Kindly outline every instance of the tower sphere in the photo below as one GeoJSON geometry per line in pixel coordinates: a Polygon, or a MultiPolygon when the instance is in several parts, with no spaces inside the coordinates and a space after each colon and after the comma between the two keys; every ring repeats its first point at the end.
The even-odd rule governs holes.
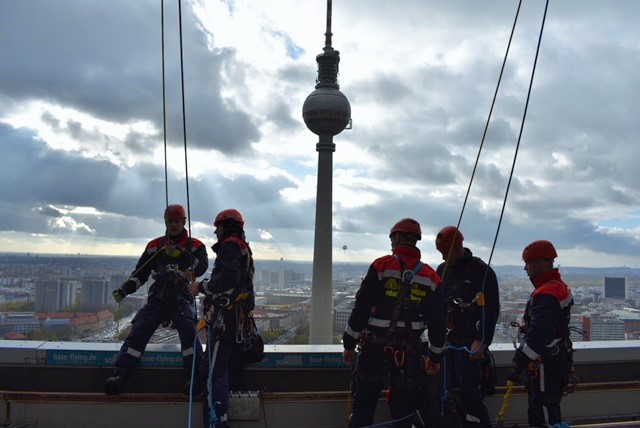
{"type": "Polygon", "coordinates": [[[310,93],[303,104],[303,118],[308,129],[317,135],[336,135],[343,131],[350,122],[351,114],[350,104],[347,98],[340,90],[330,87],[321,87],[310,93]]]}

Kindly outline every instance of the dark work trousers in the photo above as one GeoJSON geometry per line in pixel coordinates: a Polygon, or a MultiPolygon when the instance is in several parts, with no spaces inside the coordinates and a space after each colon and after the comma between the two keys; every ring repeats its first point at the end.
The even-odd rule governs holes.
{"type": "MultiPolygon", "coordinates": [[[[125,340],[118,354],[115,364],[114,374],[127,378],[132,374],[137,367],[151,337],[163,321],[167,320],[165,302],[160,299],[151,299],[138,311],[132,322],[132,327],[131,331],[125,340]]],[[[180,339],[184,368],[190,376],[194,353],[199,356],[202,351],[199,340],[194,344],[197,322],[194,304],[180,299],[175,304],[171,315],[172,327],[176,329],[180,339]]]]}
{"type": "Polygon", "coordinates": [[[243,352],[242,344],[238,344],[238,346],[231,346],[231,353],[229,361],[229,390],[238,392],[246,389],[244,378],[244,369],[243,352]]]}
{"type": "Polygon", "coordinates": [[[566,350],[561,350],[555,355],[544,356],[542,362],[535,371],[528,370],[527,375],[528,407],[528,421],[530,426],[535,427],[542,427],[545,422],[543,407],[546,407],[548,416],[548,424],[552,425],[561,423],[561,412],[560,403],[564,389],[567,385],[570,369],[570,361],[569,356],[566,350]]]}
{"type": "Polygon", "coordinates": [[[205,396],[204,415],[205,426],[208,426],[210,408],[209,403],[213,403],[217,413],[220,417],[227,414],[229,405],[229,397],[230,387],[232,383],[237,383],[238,379],[231,377],[236,374],[230,372],[232,364],[231,359],[234,357],[241,356],[242,349],[240,344],[224,339],[220,340],[216,337],[208,339],[206,356],[207,362],[205,366],[206,372],[204,378],[207,386],[204,389],[205,396]],[[209,362],[214,361],[213,367],[209,362]]]}
{"type": "Polygon", "coordinates": [[[460,399],[459,403],[461,410],[460,418],[464,427],[491,427],[492,425],[484,399],[480,392],[481,370],[481,360],[471,360],[468,353],[465,349],[460,350],[449,348],[446,352],[446,366],[447,386],[450,396],[452,388],[459,388],[461,401],[460,399]]]}
{"type": "Polygon", "coordinates": [[[358,353],[356,365],[356,383],[353,404],[349,424],[351,428],[372,425],[376,408],[384,382],[388,377],[390,389],[388,398],[391,414],[394,420],[403,420],[392,425],[396,427],[411,427],[412,421],[411,415],[418,406],[420,387],[420,357],[418,353],[406,353],[403,364],[399,366],[390,353],[385,353],[382,345],[373,345],[366,346],[364,351],[358,353]]]}

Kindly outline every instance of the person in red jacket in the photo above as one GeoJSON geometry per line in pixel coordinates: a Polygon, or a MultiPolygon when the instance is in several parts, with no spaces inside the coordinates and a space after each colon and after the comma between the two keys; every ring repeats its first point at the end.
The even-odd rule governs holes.
{"type": "Polygon", "coordinates": [[[350,315],[343,337],[343,361],[349,365],[355,365],[355,396],[349,422],[350,427],[371,426],[384,381],[389,380],[388,400],[395,427],[425,426],[416,422],[417,410],[420,406],[421,388],[425,374],[432,375],[439,371],[445,344],[445,306],[437,289],[441,279],[432,268],[421,262],[421,252],[415,245],[421,238],[420,224],[413,219],[405,218],[396,223],[390,231],[392,254],[378,258],[371,265],[356,295],[354,307],[350,315]],[[429,345],[422,342],[421,335],[428,328],[429,345]],[[359,351],[354,350],[359,345],[359,351]]]}
{"type": "Polygon", "coordinates": [[[227,416],[229,401],[230,382],[237,381],[242,369],[238,364],[242,364],[242,352],[251,326],[249,316],[255,305],[253,282],[254,264],[251,250],[245,238],[244,226],[245,222],[240,212],[235,209],[227,209],[220,212],[214,220],[215,233],[218,240],[212,247],[217,256],[209,279],[191,283],[188,288],[192,295],[205,294],[203,311],[208,330],[207,339],[207,372],[204,376],[206,383],[206,401],[204,407],[204,426],[210,428],[228,428],[227,416]]]}
{"type": "MultiPolygon", "coordinates": [[[[186,220],[186,213],[183,205],[173,204],[167,206],[164,213],[166,233],[148,243],[136,266],[135,270],[126,282],[113,291],[113,298],[118,303],[128,295],[134,292],[152,276],[154,282],[149,289],[148,301],[137,313],[133,319],[131,331],[124,341],[116,360],[113,375],[105,381],[104,389],[107,394],[119,394],[122,390],[126,380],[131,376],[139,364],[148,342],[160,324],[170,325],[177,330],[180,340],[185,371],[189,380],[195,356],[198,363],[202,350],[200,342],[196,340],[197,316],[193,298],[187,288],[192,276],[197,277],[205,273],[208,266],[208,258],[205,246],[202,242],[189,236],[185,228],[186,220]]],[[[191,381],[187,381],[185,392],[189,389],[191,381]]]]}
{"type": "Polygon", "coordinates": [[[569,286],[562,280],[559,270],[553,266],[557,253],[552,243],[545,240],[537,240],[525,247],[522,257],[525,263],[524,269],[535,287],[526,305],[523,321],[524,340],[516,351],[512,364],[507,373],[508,380],[519,383],[522,370],[526,370],[526,384],[528,395],[528,422],[531,427],[542,427],[545,423],[544,408],[546,408],[549,426],[561,425],[561,414],[560,401],[568,385],[572,366],[572,346],[569,337],[570,308],[574,304],[569,286]]]}

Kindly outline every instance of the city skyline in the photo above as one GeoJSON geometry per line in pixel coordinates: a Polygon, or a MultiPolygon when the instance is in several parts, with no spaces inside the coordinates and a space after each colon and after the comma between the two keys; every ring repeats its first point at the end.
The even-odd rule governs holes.
{"type": "MultiPolygon", "coordinates": [[[[160,4],[152,0],[99,2],[34,0],[0,3],[0,24],[7,35],[0,47],[5,62],[0,66],[0,140],[5,181],[0,194],[0,245],[5,251],[138,256],[148,240],[163,234],[162,214],[165,202],[163,108],[166,104],[168,199],[189,206],[190,232],[209,246],[215,241],[211,222],[218,211],[234,206],[245,215],[248,241],[258,259],[312,260],[317,159],[316,141],[302,121],[302,105],[317,79],[315,56],[323,49],[325,2],[182,1],[186,116],[182,118],[177,5],[165,5],[166,102],[163,106],[160,4]],[[186,194],[186,159],[189,172],[189,201],[186,194]]],[[[527,115],[500,233],[496,238],[544,11],[543,2],[523,2],[492,119],[460,226],[470,249],[493,265],[518,265],[523,246],[538,238],[555,242],[561,266],[639,266],[640,243],[640,176],[635,173],[640,131],[634,112],[640,110],[640,88],[637,82],[640,2],[623,0],[613,6],[598,0],[569,0],[549,5],[527,115]]],[[[337,138],[333,174],[333,259],[338,262],[369,262],[389,251],[388,230],[400,218],[413,217],[422,223],[423,239],[419,245],[430,264],[441,260],[432,243],[439,228],[458,222],[518,5],[516,1],[487,4],[469,0],[429,2],[333,1],[333,44],[340,52],[340,89],[350,99],[354,127],[337,138]]]]}

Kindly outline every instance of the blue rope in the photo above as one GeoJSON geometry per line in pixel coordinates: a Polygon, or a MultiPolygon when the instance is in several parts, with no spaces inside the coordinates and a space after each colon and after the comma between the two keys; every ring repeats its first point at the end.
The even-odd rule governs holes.
{"type": "Polygon", "coordinates": [[[208,374],[208,386],[209,388],[207,396],[208,404],[210,409],[209,414],[209,428],[216,428],[219,423],[218,414],[217,410],[221,410],[221,403],[217,401],[213,403],[213,372],[215,364],[213,360],[213,353],[212,338],[214,331],[211,326],[207,326],[207,352],[209,364],[209,372],[211,375],[208,374]]]}
{"type": "Polygon", "coordinates": [[[193,387],[195,380],[195,368],[197,363],[196,356],[196,350],[201,348],[195,346],[199,345],[199,341],[197,329],[196,328],[196,332],[194,340],[194,352],[192,361],[191,378],[190,382],[189,399],[188,422],[188,427],[191,428],[192,426],[192,418],[193,396],[193,387]]]}
{"type": "Polygon", "coordinates": [[[402,422],[408,421],[414,417],[415,413],[416,412],[413,412],[408,415],[404,417],[397,419],[389,421],[384,422],[380,424],[371,425],[364,428],[389,428],[394,426],[394,424],[402,422]]]}

